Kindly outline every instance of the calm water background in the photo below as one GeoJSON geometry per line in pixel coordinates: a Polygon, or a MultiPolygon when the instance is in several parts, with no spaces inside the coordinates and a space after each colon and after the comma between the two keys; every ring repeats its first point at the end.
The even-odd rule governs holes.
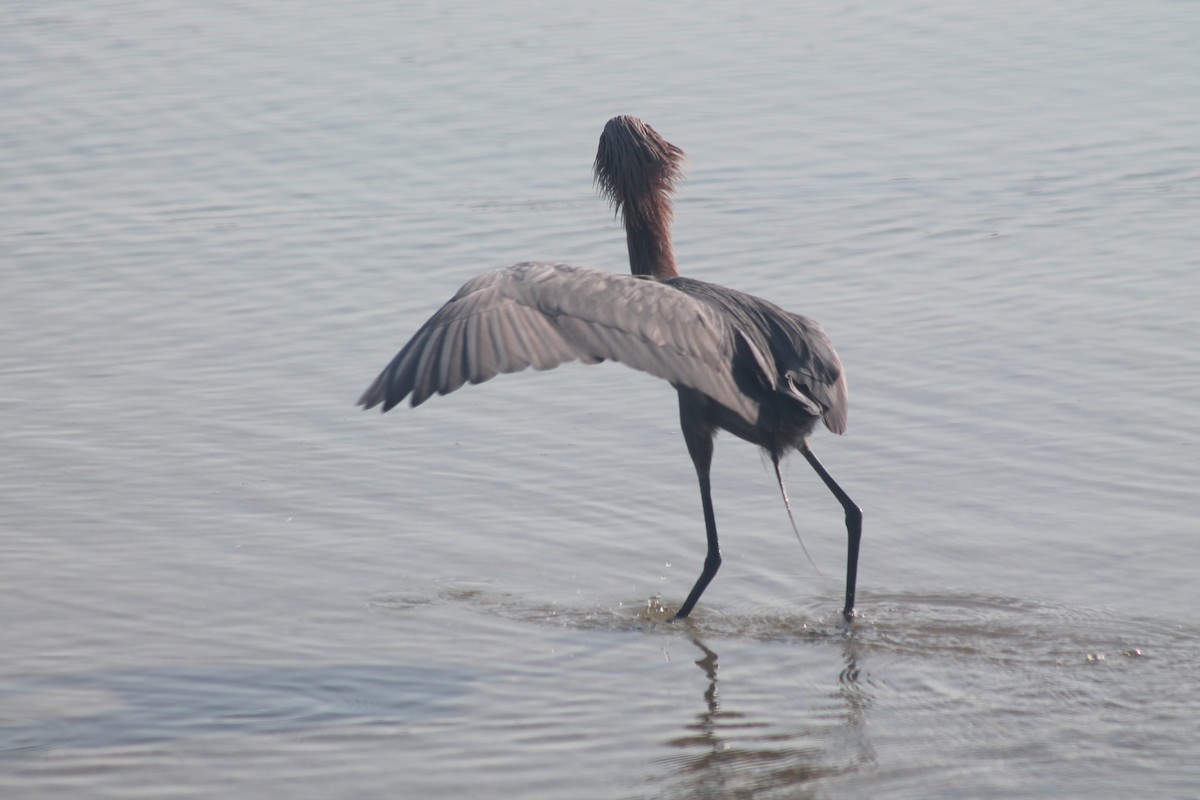
{"type": "Polygon", "coordinates": [[[4,797],[728,798],[1200,796],[1200,542],[1196,534],[1200,446],[1200,6],[1187,3],[836,4],[272,3],[6,3],[0,17],[0,792],[4,797]],[[799,458],[786,474],[818,576],[793,540],[768,467],[753,448],[728,436],[719,440],[713,482],[727,562],[689,625],[654,623],[646,606],[681,602],[705,554],[698,498],[669,386],[615,365],[511,376],[384,417],[354,409],[358,394],[420,323],[472,274],[530,257],[625,270],[624,236],[590,184],[590,162],[605,119],[637,113],[690,154],[675,227],[680,268],[821,319],[851,376],[850,434],[816,436],[813,447],[866,512],[858,620],[848,633],[837,624],[845,543],[839,508],[799,458]]]}

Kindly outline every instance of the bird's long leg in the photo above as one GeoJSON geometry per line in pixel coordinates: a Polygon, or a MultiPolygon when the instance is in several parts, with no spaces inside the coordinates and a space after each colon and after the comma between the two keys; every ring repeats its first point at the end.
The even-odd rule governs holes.
{"type": "Polygon", "coordinates": [[[806,446],[800,449],[806,459],[844,508],[848,537],[848,544],[845,600],[843,615],[846,620],[853,619],[856,588],[856,578],[862,527],[862,511],[851,499],[830,475],[809,448],[806,446]]]}
{"type": "Polygon", "coordinates": [[[722,562],[711,495],[710,470],[713,448],[713,433],[702,423],[701,414],[692,398],[685,397],[685,392],[680,391],[680,411],[682,431],[698,476],[707,538],[707,553],[702,572],[685,601],[673,619],[681,619],[687,617],[717,572],[722,562]]]}

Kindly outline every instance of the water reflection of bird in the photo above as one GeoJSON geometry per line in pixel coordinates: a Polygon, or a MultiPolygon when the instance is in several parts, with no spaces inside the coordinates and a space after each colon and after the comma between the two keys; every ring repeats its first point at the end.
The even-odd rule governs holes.
{"type": "Polygon", "coordinates": [[[807,440],[818,421],[839,435],[847,428],[847,381],[832,343],[816,321],[790,313],[765,300],[721,286],[678,276],[670,231],[673,192],[683,152],[633,116],[610,119],[601,136],[594,167],[597,184],[624,220],[632,275],[627,276],[559,264],[523,263],[474,277],[421,327],[358,400],[361,406],[386,411],[410,396],[413,408],[433,396],[529,367],[544,370],[575,359],[590,364],[612,359],[669,381],[677,390],[683,436],[698,475],[707,537],[707,554],[703,570],[675,618],[687,617],[721,565],[709,478],[714,436],[721,429],[763,448],[770,455],[786,503],[779,463],[786,451],[799,450],[844,508],[848,537],[844,617],[853,617],[862,513],[812,453],[807,440]]]}
{"type": "MultiPolygon", "coordinates": [[[[696,635],[689,637],[702,656],[693,662],[705,675],[702,707],[665,743],[670,754],[661,761],[672,767],[656,797],[749,797],[778,794],[781,788],[785,796],[821,796],[824,782],[861,771],[869,776],[877,758],[867,733],[867,715],[873,702],[867,687],[860,681],[859,636],[839,631],[826,637],[809,628],[807,636],[811,642],[837,643],[841,649],[843,669],[838,673],[838,693],[810,692],[818,683],[785,699],[775,696],[755,703],[753,686],[763,684],[749,664],[743,664],[733,693],[740,698],[736,703],[721,703],[718,694],[718,654],[696,635]],[[835,699],[840,696],[845,711],[835,699]]],[[[755,622],[740,620],[731,627],[740,636],[757,633],[772,639],[771,648],[776,637],[796,638],[795,622],[788,621],[755,630],[755,622]]],[[[795,653],[775,652],[787,660],[795,653]]],[[[817,670],[809,676],[819,681],[817,670]]]]}

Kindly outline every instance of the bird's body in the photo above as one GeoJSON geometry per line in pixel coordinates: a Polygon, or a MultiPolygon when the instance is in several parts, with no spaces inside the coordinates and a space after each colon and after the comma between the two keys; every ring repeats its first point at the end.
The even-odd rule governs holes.
{"type": "Polygon", "coordinates": [[[616,117],[605,127],[596,161],[597,181],[625,219],[632,274],[624,275],[559,264],[528,262],[489,272],[472,279],[427,321],[364,393],[360,405],[388,410],[408,397],[415,408],[431,396],[528,368],[548,369],[571,360],[594,363],[612,359],[669,381],[678,390],[682,430],[700,481],[708,544],[704,571],[676,616],[686,618],[719,567],[720,558],[708,476],[715,431],[725,430],[768,451],[776,468],[787,451],[799,450],[845,507],[849,537],[845,617],[853,613],[861,513],[814,457],[806,441],[819,420],[839,435],[846,429],[848,402],[846,378],[835,350],[819,324],[755,296],[677,275],[670,235],[670,199],[682,153],[634,117],[616,117]]]}

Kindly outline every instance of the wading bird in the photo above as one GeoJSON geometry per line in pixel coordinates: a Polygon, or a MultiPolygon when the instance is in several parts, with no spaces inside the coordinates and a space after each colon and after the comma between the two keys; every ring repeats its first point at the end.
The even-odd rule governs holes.
{"type": "Polygon", "coordinates": [[[414,408],[433,396],[531,367],[542,371],[573,360],[591,364],[614,360],[669,381],[678,392],[682,433],[698,476],[707,538],[707,553],[702,572],[674,618],[686,618],[720,567],[721,559],[710,487],[710,469],[715,433],[721,429],[760,447],[770,455],[786,506],[787,500],[779,465],[781,457],[793,448],[801,453],[844,508],[848,537],[844,617],[853,618],[862,513],[812,453],[807,440],[819,420],[837,435],[846,429],[848,408],[847,382],[834,347],[816,320],[787,312],[762,298],[678,275],[670,230],[673,213],[671,201],[684,153],[636,117],[617,116],[605,124],[594,166],[596,183],[624,221],[632,275],[622,275],[560,264],[527,262],[492,271],[470,280],[423,325],[361,396],[358,405],[388,410],[410,396],[414,408]]]}

